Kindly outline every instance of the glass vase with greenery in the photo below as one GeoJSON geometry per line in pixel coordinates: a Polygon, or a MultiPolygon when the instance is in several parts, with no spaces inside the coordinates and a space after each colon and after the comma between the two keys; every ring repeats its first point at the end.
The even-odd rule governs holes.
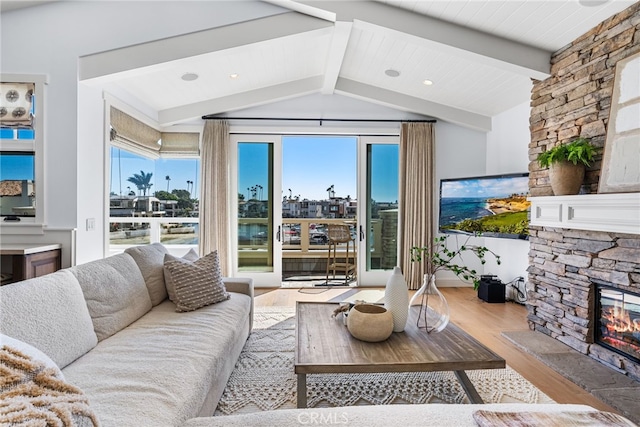
{"type": "Polygon", "coordinates": [[[500,265],[500,256],[486,247],[468,243],[472,237],[480,237],[479,233],[467,236],[463,244],[454,249],[450,249],[447,245],[447,241],[450,235],[444,235],[434,238],[433,245],[420,247],[416,246],[411,248],[411,262],[426,262],[423,286],[413,295],[409,305],[420,305],[420,310],[417,321],[417,326],[425,329],[429,332],[438,332],[444,329],[449,319],[449,309],[445,299],[435,284],[435,276],[438,271],[450,271],[463,280],[473,282],[475,291],[479,287],[481,276],[476,270],[464,264],[464,254],[471,253],[483,266],[487,262],[486,258],[490,253],[495,259],[496,263],[500,265]]]}

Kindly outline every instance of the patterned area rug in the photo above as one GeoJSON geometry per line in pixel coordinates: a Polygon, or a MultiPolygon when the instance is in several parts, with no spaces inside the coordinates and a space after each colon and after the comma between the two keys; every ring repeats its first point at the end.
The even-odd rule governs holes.
{"type": "MultiPolygon", "coordinates": [[[[288,307],[258,307],[255,314],[254,329],[246,344],[231,376],[214,415],[228,415],[234,413],[246,413],[277,409],[290,409],[296,407],[296,376],[293,369],[295,340],[295,309],[288,307]]],[[[430,372],[422,373],[364,374],[317,374],[307,376],[308,407],[393,404],[410,403],[414,404],[437,403],[469,403],[466,395],[452,372],[430,372]]],[[[468,371],[468,376],[486,403],[553,403],[555,402],[512,369],[500,369],[468,371]]]]}

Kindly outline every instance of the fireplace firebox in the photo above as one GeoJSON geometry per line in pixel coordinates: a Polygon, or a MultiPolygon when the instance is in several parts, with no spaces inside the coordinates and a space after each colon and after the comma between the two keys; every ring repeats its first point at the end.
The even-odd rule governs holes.
{"type": "Polygon", "coordinates": [[[640,294],[607,286],[597,285],[597,303],[595,313],[596,317],[595,342],[622,355],[640,364],[640,294]]]}

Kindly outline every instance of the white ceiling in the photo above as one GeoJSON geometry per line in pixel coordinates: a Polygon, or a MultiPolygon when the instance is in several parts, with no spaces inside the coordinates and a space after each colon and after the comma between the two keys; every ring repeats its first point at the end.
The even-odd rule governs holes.
{"type": "Polygon", "coordinates": [[[350,98],[414,115],[433,117],[481,130],[489,130],[492,116],[529,100],[532,79],[544,79],[548,74],[551,53],[560,49],[604,20],[634,3],[626,0],[614,0],[598,6],[584,7],[576,0],[515,0],[419,1],[399,0],[377,1],[268,1],[282,7],[282,13],[250,21],[84,57],[80,62],[80,79],[87,84],[99,86],[121,98],[144,106],[145,111],[153,111],[162,126],[192,122],[204,115],[244,116],[259,111],[262,115],[269,104],[300,99],[297,117],[332,117],[330,96],[339,103],[341,99],[350,98]],[[185,82],[180,77],[187,72],[199,74],[197,81],[185,82]],[[394,78],[384,75],[387,69],[398,70],[400,75],[394,78]],[[422,83],[426,78],[434,82],[430,87],[422,83]],[[240,75],[235,80],[228,77],[233,73],[240,75]]]}

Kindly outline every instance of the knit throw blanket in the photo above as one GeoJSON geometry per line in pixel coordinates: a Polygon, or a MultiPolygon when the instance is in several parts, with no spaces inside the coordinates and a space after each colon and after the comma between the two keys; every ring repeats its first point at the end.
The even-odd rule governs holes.
{"type": "Polygon", "coordinates": [[[100,425],[90,406],[87,398],[80,389],[67,383],[59,377],[58,371],[54,368],[46,367],[44,363],[35,360],[14,348],[5,345],[0,348],[0,425],[5,426],[35,427],[46,426],[69,426],[96,427],[100,425]]]}

